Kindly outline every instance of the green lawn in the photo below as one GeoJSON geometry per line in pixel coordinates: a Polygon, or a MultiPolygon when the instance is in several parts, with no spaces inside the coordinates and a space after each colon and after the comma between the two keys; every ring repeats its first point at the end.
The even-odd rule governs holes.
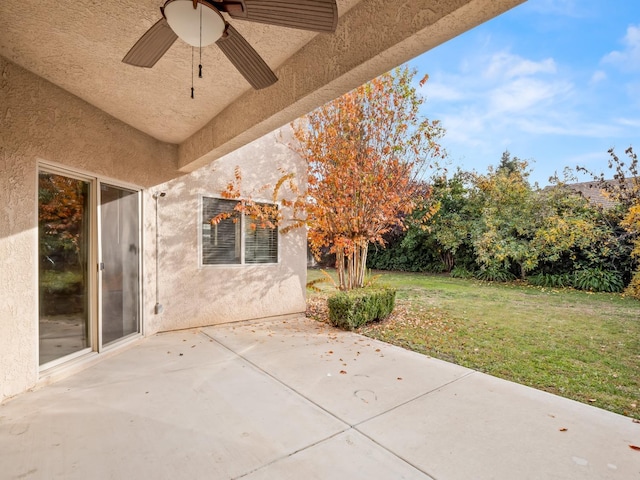
{"type": "MultiPolygon", "coordinates": [[[[433,275],[383,272],[376,282],[398,288],[397,305],[394,314],[386,321],[360,328],[359,333],[438,358],[635,418],[640,420],[640,302],[617,294],[594,294],[570,290],[547,289],[522,285],[492,284],[433,275]]],[[[335,290],[328,284],[321,284],[321,292],[307,291],[311,315],[325,321],[326,313],[319,306],[322,299],[335,290]]],[[[309,270],[309,281],[323,275],[317,270],[309,270]]]]}

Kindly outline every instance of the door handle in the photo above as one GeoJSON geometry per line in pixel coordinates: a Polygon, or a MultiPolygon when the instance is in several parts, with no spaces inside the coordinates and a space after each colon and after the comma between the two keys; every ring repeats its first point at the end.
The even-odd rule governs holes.
{"type": "Polygon", "coordinates": [[[100,271],[104,271],[105,267],[105,266],[103,262],[100,262],[98,265],[98,270],[100,271]]]}

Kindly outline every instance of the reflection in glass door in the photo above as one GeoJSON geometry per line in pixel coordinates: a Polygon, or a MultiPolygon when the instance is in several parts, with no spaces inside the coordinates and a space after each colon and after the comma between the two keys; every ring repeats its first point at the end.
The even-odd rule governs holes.
{"type": "Polygon", "coordinates": [[[106,345],[129,335],[140,332],[140,284],[139,280],[140,264],[139,203],[138,192],[102,183],[100,187],[100,238],[101,258],[100,263],[101,279],[100,283],[101,291],[100,311],[101,315],[101,345],[106,345]]]}
{"type": "Polygon", "coordinates": [[[89,326],[89,281],[88,270],[90,229],[89,206],[90,182],[57,174],[41,172],[39,176],[38,201],[39,252],[39,364],[43,365],[90,347],[89,326]]]}

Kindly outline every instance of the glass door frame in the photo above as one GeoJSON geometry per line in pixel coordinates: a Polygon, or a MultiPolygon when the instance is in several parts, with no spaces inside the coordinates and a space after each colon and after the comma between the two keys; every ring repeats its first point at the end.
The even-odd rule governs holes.
{"type": "MultiPolygon", "coordinates": [[[[40,206],[38,196],[40,173],[47,173],[64,176],[77,180],[88,182],[89,186],[89,232],[87,261],[88,331],[89,346],[85,348],[38,366],[38,371],[42,374],[47,374],[54,369],[68,364],[83,357],[113,350],[144,335],[144,294],[143,269],[144,247],[142,230],[144,226],[142,188],[133,184],[48,162],[38,161],[36,171],[35,212],[38,220],[40,206]],[[100,272],[100,267],[102,248],[101,242],[100,199],[100,187],[102,183],[115,187],[134,191],[137,196],[138,206],[137,210],[138,220],[138,227],[137,238],[139,243],[138,268],[138,293],[139,299],[137,308],[138,320],[138,331],[116,340],[105,346],[102,345],[102,315],[101,310],[102,276],[100,272]]],[[[38,312],[37,325],[37,354],[35,358],[39,358],[39,341],[40,329],[38,312]]],[[[40,252],[39,241],[36,247],[36,257],[39,261],[40,252]]],[[[40,273],[38,273],[38,290],[40,279],[40,273]]]]}
{"type": "Polygon", "coordinates": [[[96,278],[97,286],[96,293],[97,325],[96,338],[97,352],[102,352],[111,350],[133,339],[143,335],[143,310],[142,306],[144,297],[143,290],[143,241],[142,230],[143,226],[142,203],[142,188],[133,185],[105,178],[98,177],[96,187],[96,206],[95,215],[97,224],[96,237],[96,250],[97,254],[96,271],[96,278]],[[139,249],[137,270],[138,274],[138,300],[137,305],[138,331],[128,334],[105,345],[102,338],[103,328],[103,272],[101,268],[103,261],[102,229],[104,228],[101,221],[102,215],[101,206],[102,184],[113,187],[134,192],[137,198],[137,209],[138,223],[137,238],[139,249]]]}

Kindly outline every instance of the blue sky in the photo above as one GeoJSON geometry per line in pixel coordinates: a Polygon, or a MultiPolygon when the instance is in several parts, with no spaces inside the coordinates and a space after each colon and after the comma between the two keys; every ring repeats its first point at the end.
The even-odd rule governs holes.
{"type": "Polygon", "coordinates": [[[485,172],[488,165],[498,165],[503,151],[530,162],[531,180],[544,186],[556,170],[560,175],[564,167],[585,166],[593,170],[607,172],[608,149],[614,146],[620,157],[630,144],[640,154],[640,0],[530,0],[524,4],[412,60],[409,64],[418,70],[417,79],[429,73],[429,80],[420,92],[428,99],[423,106],[426,117],[441,120],[447,132],[442,142],[449,154],[450,165],[485,172]]]}

